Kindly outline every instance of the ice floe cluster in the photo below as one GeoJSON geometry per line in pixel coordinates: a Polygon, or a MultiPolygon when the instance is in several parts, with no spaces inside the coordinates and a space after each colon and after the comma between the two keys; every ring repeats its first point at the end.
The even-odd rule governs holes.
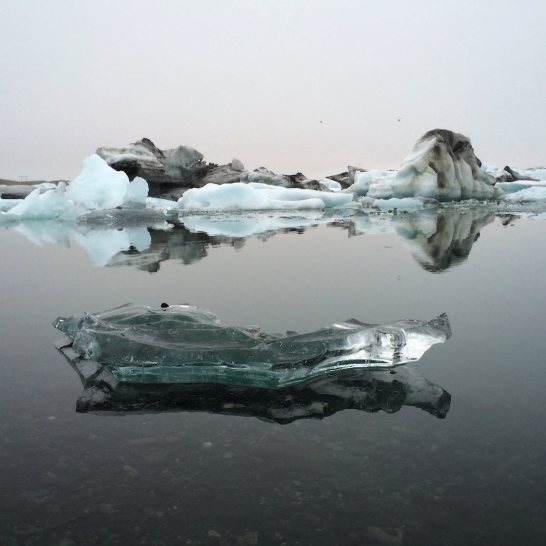
{"type": "Polygon", "coordinates": [[[331,179],[309,180],[302,175],[277,175],[263,168],[250,172],[237,159],[225,167],[204,163],[202,154],[192,148],[183,146],[162,152],[147,138],[124,149],[101,148],[85,160],[80,174],[68,184],[40,185],[24,199],[0,199],[0,223],[36,220],[54,220],[66,222],[99,222],[103,219],[121,223],[131,216],[144,220],[150,213],[157,222],[158,216],[263,211],[328,210],[360,207],[386,211],[412,211],[436,206],[441,202],[454,202],[474,200],[501,202],[509,206],[527,204],[546,205],[546,168],[523,170],[483,166],[475,154],[470,140],[463,135],[445,130],[437,129],[424,134],[398,171],[366,171],[355,169],[331,179]],[[148,181],[136,174],[145,171],[155,181],[156,187],[182,180],[187,185],[170,194],[172,199],[151,197],[148,181]]]}

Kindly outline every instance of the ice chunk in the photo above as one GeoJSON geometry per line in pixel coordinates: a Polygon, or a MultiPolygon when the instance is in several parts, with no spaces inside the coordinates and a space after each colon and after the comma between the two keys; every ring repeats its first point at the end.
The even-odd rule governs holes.
{"type": "Polygon", "coordinates": [[[393,370],[374,371],[370,370],[344,371],[298,385],[274,389],[214,383],[162,383],[148,384],[119,382],[108,367],[80,358],[63,340],[57,346],[77,372],[85,389],[77,401],[76,408],[77,412],[114,411],[198,411],[243,416],[252,416],[275,423],[285,424],[304,418],[324,418],[346,409],[370,412],[382,411],[393,413],[406,406],[417,407],[439,418],[445,418],[450,408],[451,395],[442,388],[430,382],[409,365],[393,370]]]}
{"type": "Polygon", "coordinates": [[[23,199],[0,199],[0,212],[7,212],[14,207],[19,204],[22,203],[23,199]]]}
{"type": "Polygon", "coordinates": [[[60,183],[56,188],[42,193],[40,189],[35,190],[22,201],[8,211],[9,215],[20,220],[55,220],[70,221],[74,219],[85,210],[73,201],[67,198],[66,193],[66,187],[64,183],[60,183]]]}
{"type": "Polygon", "coordinates": [[[366,196],[372,185],[374,184],[380,187],[390,187],[397,171],[376,170],[371,170],[363,172],[355,172],[354,177],[354,183],[344,191],[352,193],[356,196],[366,196]]]}
{"type": "Polygon", "coordinates": [[[538,186],[530,186],[524,189],[511,193],[505,197],[505,201],[509,202],[520,203],[527,203],[531,202],[536,203],[546,203],[546,186],[542,185],[538,186]]]}
{"type": "Polygon", "coordinates": [[[116,208],[127,204],[145,206],[148,193],[148,186],[145,180],[137,177],[131,183],[124,172],[112,169],[102,158],[95,154],[84,160],[82,171],[69,185],[66,191],[66,198],[88,210],[116,208]]]}
{"type": "Polygon", "coordinates": [[[330,326],[309,334],[283,336],[264,333],[258,329],[224,326],[213,313],[188,305],[179,305],[158,309],[141,306],[127,305],[105,312],[85,315],[80,318],[58,318],[53,325],[72,339],[72,349],[83,358],[94,360],[109,368],[117,380],[132,383],[188,383],[211,382],[275,388],[296,384],[343,370],[360,368],[375,369],[387,368],[418,360],[432,345],[446,341],[452,335],[446,314],[429,321],[405,320],[383,325],[366,324],[353,319],[330,326]]]}
{"type": "Polygon", "coordinates": [[[101,158],[95,154],[84,160],[82,169],[79,175],[67,186],[62,182],[51,188],[41,185],[31,193],[23,200],[15,204],[5,212],[0,214],[0,221],[50,220],[67,221],[73,221],[78,217],[94,210],[114,209],[120,207],[145,208],[148,191],[147,181],[137,177],[131,182],[125,173],[114,170],[101,158]]]}
{"type": "Polygon", "coordinates": [[[185,192],[178,202],[180,208],[185,211],[236,211],[277,210],[320,209],[345,206],[352,202],[352,195],[312,190],[285,188],[259,183],[239,183],[223,185],[208,184],[202,188],[192,189],[185,192]]]}

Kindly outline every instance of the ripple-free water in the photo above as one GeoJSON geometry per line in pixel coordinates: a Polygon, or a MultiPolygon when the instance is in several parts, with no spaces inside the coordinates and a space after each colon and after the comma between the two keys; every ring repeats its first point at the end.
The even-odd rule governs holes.
{"type": "MultiPolygon", "coordinates": [[[[54,237],[55,244],[36,245],[23,235],[24,229],[0,231],[1,270],[0,445],[0,545],[158,544],[338,544],[403,545],[545,544],[546,376],[545,339],[546,283],[546,221],[486,217],[455,237],[461,223],[442,220],[433,230],[377,229],[323,225],[307,229],[295,227],[246,239],[178,229],[169,231],[148,230],[151,242],[90,261],[103,247],[81,245],[74,237],[54,237]],[[293,330],[304,333],[350,317],[367,322],[384,323],[407,318],[427,320],[446,311],[454,334],[448,342],[434,347],[411,368],[451,394],[451,407],[443,420],[412,406],[392,407],[394,412],[343,410],[322,419],[299,418],[283,424],[246,415],[190,411],[76,413],[75,406],[82,389],[80,378],[53,345],[60,335],[50,324],[57,317],[108,309],[127,302],[156,306],[162,303],[190,303],[216,312],[227,325],[258,325],[271,332],[293,330]]],[[[375,226],[392,221],[378,216],[375,226]]]]}

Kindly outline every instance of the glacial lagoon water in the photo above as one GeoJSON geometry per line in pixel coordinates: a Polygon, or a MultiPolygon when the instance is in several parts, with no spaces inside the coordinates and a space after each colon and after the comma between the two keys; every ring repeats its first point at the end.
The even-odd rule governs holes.
{"type": "Polygon", "coordinates": [[[348,219],[290,218],[258,214],[262,233],[245,237],[253,229],[242,219],[192,217],[169,231],[149,228],[71,229],[38,223],[0,230],[1,263],[0,454],[0,545],[206,544],[505,545],[546,543],[545,339],[546,283],[546,221],[537,218],[498,216],[488,209],[415,215],[364,215],[348,219]],[[310,332],[346,319],[382,324],[401,319],[429,320],[445,312],[451,324],[452,338],[429,349],[420,361],[402,366],[389,381],[360,374],[340,378],[300,392],[240,391],[227,387],[194,387],[181,393],[185,403],[158,405],[165,392],[128,392],[138,403],[129,410],[75,411],[84,388],[81,378],[54,345],[62,335],[51,326],[56,317],[103,311],[129,302],[157,307],[162,303],[189,303],[215,312],[227,325],[258,326],[269,332],[310,332]],[[445,393],[440,411],[409,403],[404,385],[416,376],[445,393]]]}

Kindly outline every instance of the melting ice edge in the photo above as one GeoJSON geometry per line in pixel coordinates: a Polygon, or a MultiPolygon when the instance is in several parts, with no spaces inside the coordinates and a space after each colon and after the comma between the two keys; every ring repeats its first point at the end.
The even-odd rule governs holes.
{"type": "Polygon", "coordinates": [[[77,402],[77,411],[182,409],[255,416],[281,423],[307,417],[323,417],[347,408],[369,411],[396,411],[405,405],[417,406],[439,417],[446,417],[451,397],[445,390],[428,381],[412,368],[405,366],[392,373],[392,368],[418,360],[432,345],[446,341],[452,333],[446,314],[429,321],[403,320],[381,325],[368,324],[352,319],[305,334],[268,334],[257,328],[226,326],[211,312],[188,305],[175,305],[158,309],[128,304],[105,312],[84,315],[80,318],[58,318],[53,324],[67,336],[58,346],[77,372],[84,386],[84,392],[77,402]]]}

